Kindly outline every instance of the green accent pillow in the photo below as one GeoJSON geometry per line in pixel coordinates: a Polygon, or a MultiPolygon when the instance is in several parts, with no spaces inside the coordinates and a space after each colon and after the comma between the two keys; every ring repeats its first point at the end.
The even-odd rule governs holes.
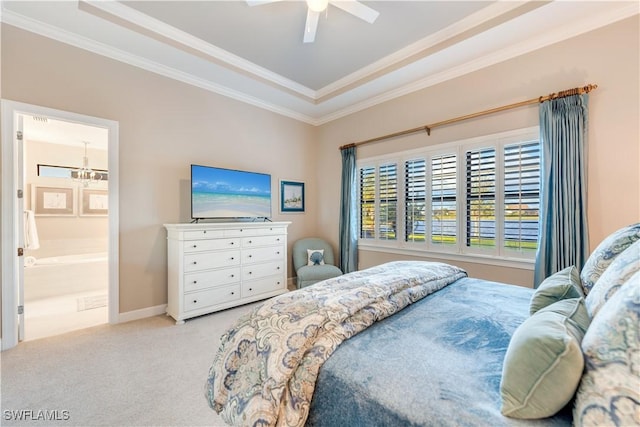
{"type": "Polygon", "coordinates": [[[581,348],[581,342],[590,321],[583,298],[572,298],[559,301],[539,310],[532,316],[524,321],[514,332],[507,350],[504,361],[500,389],[502,403],[501,410],[503,415],[515,418],[530,419],[546,418],[553,415],[563,408],[573,397],[582,376],[584,364],[581,348]]]}
{"type": "Polygon", "coordinates": [[[532,315],[541,309],[560,300],[574,298],[585,297],[583,290],[578,269],[574,265],[559,271],[548,277],[541,283],[532,296],[530,303],[530,314],[532,315]]]}

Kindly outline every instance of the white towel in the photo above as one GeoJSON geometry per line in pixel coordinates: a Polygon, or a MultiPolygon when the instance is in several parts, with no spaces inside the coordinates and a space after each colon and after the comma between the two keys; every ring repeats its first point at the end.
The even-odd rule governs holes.
{"type": "Polygon", "coordinates": [[[25,249],[30,249],[34,250],[39,248],[39,240],[36,225],[35,219],[34,212],[30,210],[24,210],[24,239],[25,249]]]}

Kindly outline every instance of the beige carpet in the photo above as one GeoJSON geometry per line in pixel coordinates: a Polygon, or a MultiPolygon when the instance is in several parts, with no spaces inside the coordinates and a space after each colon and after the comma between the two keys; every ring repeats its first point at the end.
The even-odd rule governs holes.
{"type": "Polygon", "coordinates": [[[177,326],[171,318],[160,316],[112,326],[103,325],[54,337],[21,343],[15,348],[1,353],[1,425],[76,426],[221,426],[225,423],[209,408],[203,393],[205,381],[222,333],[241,315],[253,307],[256,303],[186,321],[184,325],[177,326]],[[36,419],[41,415],[59,417],[59,421],[36,419]],[[12,418],[22,415],[32,419],[17,421],[12,418]]]}

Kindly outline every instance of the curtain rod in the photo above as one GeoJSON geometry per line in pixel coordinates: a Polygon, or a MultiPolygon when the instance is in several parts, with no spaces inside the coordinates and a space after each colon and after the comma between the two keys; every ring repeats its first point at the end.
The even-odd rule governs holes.
{"type": "Polygon", "coordinates": [[[575,88],[524,101],[490,109],[438,122],[431,124],[389,134],[354,143],[347,144],[340,147],[341,150],[362,145],[409,134],[425,131],[429,136],[433,128],[450,124],[474,118],[524,106],[537,103],[541,103],[550,100],[578,94],[588,93],[598,87],[596,84],[589,84],[589,85],[575,88]]]}

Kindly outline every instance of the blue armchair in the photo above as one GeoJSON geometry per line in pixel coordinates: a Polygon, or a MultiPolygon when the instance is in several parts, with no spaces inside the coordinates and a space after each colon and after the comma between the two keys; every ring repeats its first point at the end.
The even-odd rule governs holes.
{"type": "Polygon", "coordinates": [[[342,275],[344,273],[335,265],[333,250],[329,243],[320,238],[312,237],[297,240],[293,245],[292,250],[294,267],[296,271],[297,279],[297,287],[301,288],[323,280],[342,275]]]}

